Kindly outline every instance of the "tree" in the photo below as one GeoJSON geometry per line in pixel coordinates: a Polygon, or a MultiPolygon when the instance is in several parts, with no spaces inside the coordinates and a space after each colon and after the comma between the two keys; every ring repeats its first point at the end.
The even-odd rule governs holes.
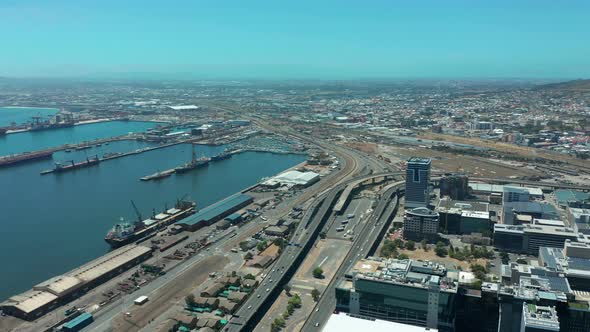
{"type": "Polygon", "coordinates": [[[518,258],[516,262],[519,264],[528,264],[527,260],[518,258]]]}
{"type": "Polygon", "coordinates": [[[288,302],[289,304],[293,305],[294,308],[300,308],[302,303],[302,301],[299,295],[297,294],[294,295],[294,296],[290,298],[288,302]]]}
{"type": "Polygon", "coordinates": [[[503,251],[501,252],[500,253],[500,257],[503,265],[504,264],[508,264],[509,262],[509,257],[508,253],[507,253],[503,251]]]}
{"type": "Polygon", "coordinates": [[[248,279],[255,280],[255,276],[249,273],[250,274],[245,275],[244,278],[244,279],[248,279]]]}
{"type": "Polygon", "coordinates": [[[262,241],[257,244],[257,250],[260,252],[264,250],[267,246],[267,244],[266,240],[264,241],[262,241]]]}
{"type": "Polygon", "coordinates": [[[485,278],[487,271],[485,267],[483,265],[479,264],[475,263],[477,264],[471,264],[470,269],[471,267],[471,270],[479,280],[485,280],[485,278]]]}
{"type": "Polygon", "coordinates": [[[405,254],[399,254],[397,257],[397,259],[402,260],[409,259],[409,256],[405,254]]]}
{"type": "Polygon", "coordinates": [[[474,281],[471,285],[472,288],[475,289],[481,289],[482,284],[482,280],[478,279],[474,281]]]}
{"type": "Polygon", "coordinates": [[[411,240],[408,240],[405,244],[406,249],[409,250],[415,250],[415,242],[411,240]]]}
{"type": "Polygon", "coordinates": [[[291,289],[291,288],[287,283],[284,287],[284,289],[286,293],[289,297],[291,289]]]}
{"type": "Polygon", "coordinates": [[[273,244],[274,244],[280,248],[283,248],[284,244],[284,239],[282,238],[276,238],[273,240],[273,244]]]}
{"type": "Polygon", "coordinates": [[[315,302],[318,302],[320,295],[320,291],[315,288],[314,288],[311,293],[312,297],[315,302]]]}
{"type": "Polygon", "coordinates": [[[253,258],[253,254],[251,252],[247,252],[244,256],[244,259],[247,260],[251,260],[253,258]]]}
{"type": "Polygon", "coordinates": [[[443,257],[447,256],[448,253],[446,248],[444,247],[437,246],[435,249],[436,256],[443,257]]]}
{"type": "Polygon", "coordinates": [[[428,251],[429,250],[427,242],[426,238],[425,240],[424,238],[421,242],[421,247],[424,251],[428,251]]]}
{"type": "Polygon", "coordinates": [[[185,298],[185,302],[188,307],[192,307],[195,306],[195,296],[192,294],[188,294],[185,298]]]}
{"type": "Polygon", "coordinates": [[[318,266],[312,271],[313,275],[314,278],[321,279],[323,278],[323,273],[324,271],[318,266]]]}
{"type": "Polygon", "coordinates": [[[325,239],[327,234],[326,233],[325,231],[321,231],[319,234],[319,235],[321,239],[325,239]]]}
{"type": "Polygon", "coordinates": [[[239,246],[242,251],[247,251],[248,249],[249,242],[247,241],[243,241],[239,243],[239,246]]]}

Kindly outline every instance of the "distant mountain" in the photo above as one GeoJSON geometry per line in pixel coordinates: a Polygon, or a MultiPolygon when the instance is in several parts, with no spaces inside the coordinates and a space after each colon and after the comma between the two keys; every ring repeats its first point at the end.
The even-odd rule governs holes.
{"type": "Polygon", "coordinates": [[[577,80],[555,83],[540,85],[535,88],[538,89],[545,89],[558,90],[581,91],[586,91],[590,92],[590,79],[577,79],[577,80]]]}

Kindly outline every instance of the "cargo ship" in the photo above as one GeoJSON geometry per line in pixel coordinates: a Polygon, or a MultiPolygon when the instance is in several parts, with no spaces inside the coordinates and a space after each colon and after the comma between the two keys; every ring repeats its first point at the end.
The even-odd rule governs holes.
{"type": "Polygon", "coordinates": [[[30,127],[30,131],[41,131],[46,130],[57,129],[73,127],[75,123],[71,122],[63,122],[61,123],[37,123],[33,125],[30,127]]]}
{"type": "Polygon", "coordinates": [[[104,239],[112,248],[117,248],[129,243],[140,240],[169,225],[193,213],[196,206],[195,202],[183,201],[178,201],[174,208],[170,209],[158,214],[153,215],[151,218],[143,220],[133,202],[132,203],[138,216],[138,221],[132,223],[122,222],[114,225],[112,229],[107,234],[104,239]]]}
{"type": "Polygon", "coordinates": [[[176,171],[173,169],[169,170],[163,171],[160,172],[157,172],[153,174],[146,176],[140,178],[141,181],[146,181],[157,180],[165,178],[170,176],[176,171]]]}
{"type": "Polygon", "coordinates": [[[231,158],[233,154],[232,151],[226,150],[225,151],[221,153],[211,157],[211,161],[217,161],[231,158]]]}
{"type": "Polygon", "coordinates": [[[192,159],[191,161],[184,164],[175,168],[174,171],[177,173],[185,173],[194,169],[206,166],[208,165],[211,158],[204,157],[198,158],[196,158],[196,155],[194,149],[192,149],[192,159]]]}
{"type": "Polygon", "coordinates": [[[21,154],[10,156],[0,157],[0,167],[13,165],[30,161],[46,159],[50,159],[53,155],[53,151],[42,151],[38,152],[26,152],[21,154]]]}
{"type": "MultiPolygon", "coordinates": [[[[52,171],[57,173],[75,169],[89,167],[94,165],[98,165],[100,163],[100,159],[96,155],[95,157],[90,159],[88,158],[84,161],[75,164],[73,160],[69,161],[69,163],[65,164],[60,163],[56,163],[54,169],[52,171]]],[[[41,174],[46,174],[42,172],[41,174]]]]}

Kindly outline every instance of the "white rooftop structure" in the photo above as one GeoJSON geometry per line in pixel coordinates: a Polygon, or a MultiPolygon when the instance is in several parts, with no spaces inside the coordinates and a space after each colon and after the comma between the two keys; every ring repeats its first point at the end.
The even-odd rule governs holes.
{"type": "Polygon", "coordinates": [[[39,291],[31,290],[24,293],[10,297],[4,304],[13,304],[17,308],[25,313],[30,313],[37,309],[50,303],[58,298],[57,296],[48,292],[44,291],[39,291]]]}
{"type": "Polygon", "coordinates": [[[266,185],[272,185],[278,183],[282,185],[291,186],[297,185],[306,186],[311,184],[319,180],[319,174],[314,172],[303,172],[292,170],[291,171],[287,171],[276,176],[271,178],[263,183],[266,185]]]}
{"type": "Polygon", "coordinates": [[[383,320],[359,318],[350,316],[343,313],[332,314],[321,332],[361,331],[382,332],[389,332],[393,331],[398,332],[436,332],[439,330],[424,327],[409,325],[393,322],[383,320]]]}
{"type": "Polygon", "coordinates": [[[178,105],[176,106],[168,106],[170,109],[178,111],[191,110],[198,110],[199,108],[198,106],[194,105],[178,105]]]}

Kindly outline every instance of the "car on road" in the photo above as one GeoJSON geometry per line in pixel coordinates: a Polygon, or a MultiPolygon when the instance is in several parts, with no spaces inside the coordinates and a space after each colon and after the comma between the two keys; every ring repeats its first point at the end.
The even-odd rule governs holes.
{"type": "Polygon", "coordinates": [[[271,290],[268,288],[267,287],[266,292],[269,292],[271,290]]]}

